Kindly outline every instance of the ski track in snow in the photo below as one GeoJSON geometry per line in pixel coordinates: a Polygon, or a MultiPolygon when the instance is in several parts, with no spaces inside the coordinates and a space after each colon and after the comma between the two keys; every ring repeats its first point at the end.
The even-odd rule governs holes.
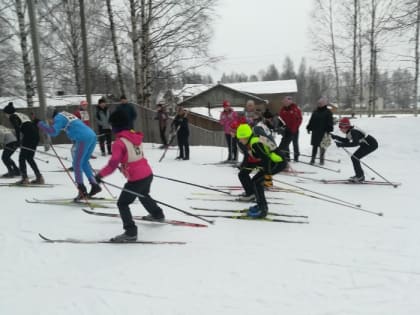
{"type": "MultiPolygon", "coordinates": [[[[54,188],[0,187],[3,204],[0,208],[0,314],[34,315],[109,314],[209,315],[220,314],[238,315],[273,314],[304,315],[408,315],[417,314],[420,307],[417,294],[420,290],[420,253],[418,195],[420,128],[419,117],[355,119],[353,123],[378,139],[379,149],[362,160],[389,180],[403,183],[400,187],[357,185],[329,185],[287,176],[275,175],[279,180],[361,205],[365,209],[385,214],[381,217],[290,192],[268,192],[267,196],[280,197],[292,205],[270,205],[270,211],[310,216],[308,225],[218,219],[206,229],[138,223],[140,240],[187,241],[185,246],[159,245],[47,244],[36,235],[42,233],[51,238],[107,239],[122,232],[120,219],[87,215],[76,207],[25,203],[25,198],[71,198],[77,192],[64,172],[46,172],[61,169],[59,162],[48,156],[50,163],[38,163],[47,182],[57,184],[54,188]]],[[[174,161],[178,150],[169,150],[161,163],[157,162],[163,152],[154,144],[145,143],[145,153],[156,174],[205,186],[239,185],[236,168],[202,164],[225,160],[227,152],[224,148],[192,146],[190,161],[174,161]]],[[[158,200],[197,214],[204,212],[191,210],[190,206],[227,209],[244,209],[248,204],[222,201],[186,200],[191,197],[200,197],[197,193],[217,193],[155,177],[151,189],[151,195],[158,200]]],[[[300,163],[292,163],[293,169],[317,172],[301,176],[320,179],[342,179],[354,175],[350,159],[344,151],[331,146],[327,152],[327,158],[340,159],[341,164],[326,162],[326,167],[342,169],[339,174],[300,163]]],[[[162,206],[168,218],[201,223],[199,220],[162,206]]],[[[301,153],[310,154],[309,136],[302,131],[300,137],[301,153]]],[[[117,170],[107,181],[122,187],[124,180],[117,170]]],[[[142,207],[137,201],[131,208],[134,215],[145,215],[142,207]]],[[[95,169],[103,166],[107,159],[98,155],[98,159],[91,161],[95,169]]],[[[60,155],[70,157],[69,146],[55,148],[60,155]]],[[[364,167],[367,177],[379,177],[364,167]]],[[[102,212],[119,212],[115,207],[102,212]]],[[[104,189],[99,196],[110,197],[104,189]]],[[[119,194],[118,190],[110,188],[113,194],[119,194]]],[[[296,189],[277,183],[282,188],[296,189]]],[[[306,125],[307,115],[301,129],[306,125]]],[[[301,157],[302,162],[310,159],[301,157]]]]}

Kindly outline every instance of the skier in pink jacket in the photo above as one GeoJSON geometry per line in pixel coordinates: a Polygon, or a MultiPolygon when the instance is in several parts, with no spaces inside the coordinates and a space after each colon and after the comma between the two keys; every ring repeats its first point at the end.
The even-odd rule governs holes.
{"type": "Polygon", "coordinates": [[[157,204],[155,200],[151,198],[149,194],[151,185],[153,178],[153,172],[147,160],[144,156],[142,143],[143,139],[143,133],[130,130],[130,121],[125,112],[116,109],[110,116],[109,120],[112,126],[112,130],[115,135],[116,139],[112,146],[112,155],[105,167],[100,170],[96,177],[97,182],[101,182],[102,178],[109,175],[119,168],[123,174],[127,179],[127,183],[123,186],[127,190],[122,190],[117,203],[125,232],[112,238],[111,241],[116,242],[131,242],[137,240],[137,227],[134,222],[129,206],[138,197],[143,206],[149,213],[145,218],[151,221],[157,221],[162,222],[165,217],[163,211],[157,204]],[[127,191],[132,191],[142,196],[141,198],[127,191]]]}

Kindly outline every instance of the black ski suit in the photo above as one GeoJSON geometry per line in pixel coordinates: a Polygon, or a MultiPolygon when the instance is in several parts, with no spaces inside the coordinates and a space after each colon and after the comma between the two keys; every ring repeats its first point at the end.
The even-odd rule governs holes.
{"type": "Polygon", "coordinates": [[[378,142],[373,136],[369,135],[361,130],[351,126],[346,133],[346,138],[331,134],[331,137],[335,140],[338,147],[351,147],[360,146],[351,156],[351,161],[352,161],[356,177],[361,178],[359,177],[365,176],[359,160],[374,151],[378,148],[378,142]]]}
{"type": "Polygon", "coordinates": [[[24,178],[28,178],[27,173],[26,162],[29,164],[37,178],[41,178],[41,174],[37,165],[34,159],[35,152],[38,144],[40,140],[39,133],[37,126],[31,121],[27,115],[20,113],[13,113],[8,117],[11,123],[15,129],[16,133],[17,142],[21,144],[20,152],[19,157],[19,168],[23,179],[24,178]]]}

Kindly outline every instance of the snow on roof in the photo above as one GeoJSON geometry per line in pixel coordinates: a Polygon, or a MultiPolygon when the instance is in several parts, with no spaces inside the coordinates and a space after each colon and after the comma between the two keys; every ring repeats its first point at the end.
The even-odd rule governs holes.
{"type": "Polygon", "coordinates": [[[296,80],[278,80],[274,81],[262,81],[248,82],[230,83],[222,84],[233,89],[254,94],[268,94],[291,93],[297,93],[297,87],[296,80]]]}
{"type": "MultiPolygon", "coordinates": [[[[60,106],[75,105],[79,105],[80,101],[85,100],[87,96],[83,95],[63,95],[65,96],[60,96],[46,97],[47,106],[60,106]]],[[[12,97],[0,97],[0,108],[4,108],[9,102],[13,102],[15,108],[26,108],[27,106],[26,97],[10,96],[12,97]]],[[[92,100],[93,104],[97,104],[97,101],[103,96],[99,94],[92,94],[92,100]]],[[[39,102],[38,97],[34,96],[34,107],[39,107],[39,102]]]]}
{"type": "MultiPolygon", "coordinates": [[[[223,107],[219,107],[211,108],[210,111],[210,116],[209,113],[209,109],[206,107],[191,107],[193,108],[188,108],[188,110],[194,113],[213,118],[215,119],[219,119],[220,117],[221,112],[223,111],[223,107]]],[[[242,107],[232,107],[234,111],[239,112],[241,112],[245,109],[242,107]]]]}
{"type": "Polygon", "coordinates": [[[173,90],[173,94],[176,96],[181,97],[190,97],[196,95],[209,89],[215,85],[216,84],[185,84],[182,88],[182,89],[177,90],[173,90]]]}

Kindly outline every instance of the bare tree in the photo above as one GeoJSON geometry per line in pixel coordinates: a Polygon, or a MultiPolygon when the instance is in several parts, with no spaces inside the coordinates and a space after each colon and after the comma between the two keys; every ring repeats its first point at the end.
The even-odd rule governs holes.
{"type": "Polygon", "coordinates": [[[33,79],[32,72],[32,66],[30,62],[29,55],[28,41],[27,36],[28,34],[25,19],[25,11],[21,0],[15,0],[15,7],[18,20],[19,30],[19,35],[22,58],[24,73],[24,77],[26,96],[28,107],[33,107],[34,101],[33,103],[34,89],[33,79]]]}
{"type": "Polygon", "coordinates": [[[311,36],[315,46],[316,51],[321,54],[319,57],[321,62],[328,65],[332,63],[332,72],[334,73],[335,87],[335,94],[336,102],[340,104],[340,73],[338,65],[339,52],[340,48],[338,46],[336,39],[336,35],[335,22],[334,18],[336,13],[334,9],[333,2],[332,0],[315,0],[315,6],[312,14],[312,18],[315,26],[312,29],[311,36]],[[326,54],[327,58],[322,59],[326,54]]]}
{"type": "Polygon", "coordinates": [[[115,27],[114,18],[111,2],[111,0],[106,0],[109,23],[109,25],[111,34],[111,38],[113,49],[115,62],[117,71],[117,75],[120,92],[120,94],[125,94],[124,82],[123,80],[122,67],[119,54],[117,39],[115,27]]]}

